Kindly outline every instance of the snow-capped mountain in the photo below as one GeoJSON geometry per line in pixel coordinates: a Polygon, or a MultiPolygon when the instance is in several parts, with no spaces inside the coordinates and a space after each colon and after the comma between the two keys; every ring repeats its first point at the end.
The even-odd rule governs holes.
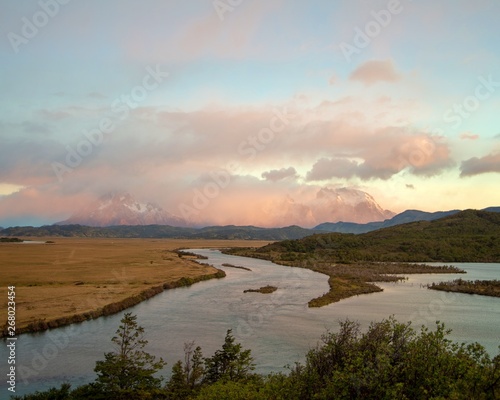
{"type": "Polygon", "coordinates": [[[331,222],[337,222],[341,221],[345,222],[366,223],[388,219],[396,215],[392,211],[384,210],[371,195],[361,190],[350,188],[341,188],[337,189],[327,188],[322,188],[311,198],[306,198],[296,199],[288,196],[281,201],[268,205],[265,209],[268,221],[270,226],[286,226],[291,224],[295,224],[304,227],[311,227],[326,221],[331,222]]]}
{"type": "Polygon", "coordinates": [[[66,220],[56,224],[61,225],[78,224],[82,225],[102,227],[106,226],[127,225],[161,225],[186,226],[186,221],[164,210],[154,203],[141,203],[136,200],[128,193],[112,193],[103,196],[93,204],[71,216],[66,220]]]}
{"type": "Polygon", "coordinates": [[[381,221],[391,218],[396,214],[391,211],[384,210],[371,195],[363,191],[351,188],[341,188],[337,189],[323,188],[316,193],[316,198],[309,203],[316,220],[334,222],[341,221],[348,222],[365,223],[377,221],[381,221]]]}

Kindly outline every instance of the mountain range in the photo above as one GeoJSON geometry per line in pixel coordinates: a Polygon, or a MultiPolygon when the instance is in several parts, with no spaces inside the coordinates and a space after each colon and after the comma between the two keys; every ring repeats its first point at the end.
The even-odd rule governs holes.
{"type": "MultiPolygon", "coordinates": [[[[266,221],[270,226],[284,226],[291,224],[312,227],[323,221],[337,221],[346,220],[356,223],[365,223],[373,221],[382,221],[395,215],[392,211],[383,209],[369,193],[353,188],[321,188],[314,197],[304,198],[300,201],[289,196],[268,206],[266,221]]],[[[77,212],[65,220],[57,223],[57,225],[81,225],[99,227],[125,225],[169,225],[179,227],[189,226],[193,227],[211,225],[195,220],[189,220],[177,216],[163,209],[155,203],[149,202],[145,203],[137,200],[130,194],[125,191],[106,194],[77,212]]]]}
{"type": "MultiPolygon", "coordinates": [[[[372,222],[364,224],[345,222],[328,222],[318,225],[313,229],[316,230],[326,232],[349,233],[360,234],[374,231],[380,229],[413,222],[422,221],[431,221],[459,213],[461,210],[456,210],[433,212],[427,212],[416,210],[408,210],[396,215],[392,218],[377,222],[372,222]]],[[[482,210],[482,211],[495,212],[500,212],[500,207],[489,207],[482,210]]]]}
{"type": "MultiPolygon", "coordinates": [[[[430,213],[414,210],[409,210],[381,223],[356,224],[342,223],[344,222],[322,224],[313,229],[307,229],[295,225],[278,228],[266,228],[251,226],[237,226],[233,225],[221,226],[211,226],[202,228],[178,227],[167,225],[121,225],[106,227],[95,227],[80,225],[71,225],[57,224],[38,227],[13,227],[0,229],[0,236],[17,237],[47,237],[51,236],[70,237],[82,237],[139,238],[178,238],[201,239],[235,239],[258,240],[271,240],[300,239],[314,234],[331,232],[346,233],[361,233],[360,231],[368,232],[404,224],[421,221],[431,221],[448,217],[461,212],[455,210],[436,213],[430,213]],[[336,231],[328,231],[328,229],[336,229],[336,231]],[[358,232],[353,232],[356,228],[358,232]]],[[[485,211],[500,213],[500,207],[491,207],[484,210],[485,211]]]]}
{"type": "MultiPolygon", "coordinates": [[[[40,227],[15,227],[0,229],[0,236],[62,236],[148,238],[182,238],[271,240],[298,239],[314,234],[330,232],[362,234],[380,229],[417,221],[431,221],[458,213],[460,210],[441,211],[432,213],[416,210],[408,210],[396,215],[392,212],[381,208],[372,196],[365,192],[351,188],[321,188],[313,198],[301,203],[288,198],[279,207],[278,220],[282,221],[284,227],[274,228],[265,228],[253,226],[238,226],[234,225],[194,227],[192,222],[176,216],[154,203],[137,201],[133,196],[125,192],[117,192],[106,194],[65,220],[54,224],[40,227]],[[301,220],[315,227],[308,229],[296,225],[284,226],[287,222],[301,220]],[[320,219],[339,222],[326,222],[315,226],[311,223],[320,219]],[[355,222],[342,222],[348,220],[355,222]]],[[[500,207],[490,207],[484,211],[500,212],[500,207]]]]}

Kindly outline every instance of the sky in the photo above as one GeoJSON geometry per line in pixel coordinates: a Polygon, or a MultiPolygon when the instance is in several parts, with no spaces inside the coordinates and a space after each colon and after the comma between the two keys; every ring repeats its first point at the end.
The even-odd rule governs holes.
{"type": "Polygon", "coordinates": [[[498,26],[500,2],[493,0],[416,0],[261,0],[62,0],[18,1],[0,0],[0,226],[49,224],[62,220],[106,193],[125,190],[141,201],[155,201],[170,213],[201,223],[270,225],[272,213],[279,213],[284,202],[307,203],[323,188],[353,188],[371,194],[382,208],[398,213],[410,208],[431,211],[500,206],[500,30],[498,26]]]}

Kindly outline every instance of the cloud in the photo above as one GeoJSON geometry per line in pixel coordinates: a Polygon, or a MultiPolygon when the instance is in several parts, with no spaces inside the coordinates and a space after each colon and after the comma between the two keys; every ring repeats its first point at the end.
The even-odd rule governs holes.
{"type": "Polygon", "coordinates": [[[463,140],[473,140],[473,141],[478,139],[481,137],[477,134],[473,134],[472,132],[462,132],[464,133],[460,134],[460,139],[463,140]]]}
{"type": "Polygon", "coordinates": [[[500,152],[496,153],[493,153],[480,158],[475,157],[462,162],[460,168],[461,172],[460,176],[462,177],[478,175],[480,174],[493,172],[500,173],[500,152]]]}
{"type": "Polygon", "coordinates": [[[334,75],[330,77],[328,82],[330,86],[334,85],[337,81],[337,77],[334,75]]]}
{"type": "Polygon", "coordinates": [[[362,83],[366,86],[369,86],[379,82],[397,82],[402,76],[396,71],[392,60],[371,60],[362,64],[351,73],[349,79],[353,81],[358,81],[362,83]]]}
{"type": "Polygon", "coordinates": [[[93,199],[92,196],[85,192],[74,194],[65,194],[55,187],[28,187],[6,196],[0,197],[0,220],[5,227],[5,221],[18,220],[28,217],[32,220],[43,221],[46,223],[53,223],[67,218],[67,216],[93,199]]]}
{"type": "Polygon", "coordinates": [[[10,195],[19,191],[25,187],[22,186],[9,184],[7,183],[0,183],[0,196],[3,196],[10,195]]]}
{"type": "Polygon", "coordinates": [[[371,132],[360,130],[349,130],[344,127],[342,134],[329,143],[322,143],[324,148],[336,149],[336,154],[329,157],[323,157],[316,161],[306,176],[307,181],[324,181],[333,178],[340,178],[349,179],[357,176],[363,180],[377,179],[388,180],[394,175],[405,169],[415,175],[432,176],[453,165],[448,144],[439,138],[422,133],[412,133],[402,128],[388,127],[371,132]]]}
{"type": "Polygon", "coordinates": [[[415,189],[414,185],[412,184],[407,184],[405,185],[407,189],[415,189]]]}
{"type": "Polygon", "coordinates": [[[319,181],[328,180],[334,177],[339,178],[351,178],[359,174],[360,165],[358,162],[342,158],[322,158],[314,164],[312,168],[307,174],[306,179],[309,181],[319,181]]]}
{"type": "Polygon", "coordinates": [[[290,167],[288,168],[282,168],[278,170],[272,170],[262,173],[261,177],[266,180],[274,182],[282,180],[289,178],[295,178],[297,177],[297,173],[295,169],[296,168],[290,167]]]}
{"type": "MultiPolygon", "coordinates": [[[[55,221],[65,219],[80,199],[90,197],[94,199],[110,191],[128,191],[137,198],[156,202],[169,212],[179,215],[179,204],[192,202],[196,191],[200,191],[225,169],[231,172],[230,184],[196,216],[198,224],[251,223],[265,224],[273,219],[267,214],[265,218],[256,205],[275,201],[282,202],[283,194],[295,190],[308,190],[312,182],[357,178],[363,180],[388,179],[406,168],[409,174],[431,176],[448,167],[451,162],[448,144],[443,140],[405,127],[388,125],[370,114],[377,105],[356,110],[357,97],[328,101],[315,109],[303,104],[300,109],[294,102],[262,106],[218,106],[186,112],[151,106],[132,109],[125,123],[116,120],[116,130],[103,136],[102,144],[96,146],[59,182],[52,167],[54,162],[65,163],[69,149],[85,149],[86,136],[82,132],[97,125],[88,123],[90,116],[103,117],[96,110],[60,108],[51,110],[48,116],[40,112],[34,114],[46,118],[68,111],[75,127],[65,135],[25,139],[19,135],[6,136],[0,148],[0,181],[27,187],[14,197],[22,207],[11,207],[14,196],[0,204],[0,214],[11,217],[31,215],[29,204],[35,192],[40,214],[55,221]],[[308,185],[297,182],[297,170],[310,170],[307,174],[308,185]],[[50,195],[58,198],[58,210],[53,209],[50,195]],[[270,165],[291,165],[295,167],[270,169],[270,165]],[[243,219],[240,206],[252,211],[243,219]],[[280,123],[280,118],[286,119],[287,123],[280,123]]],[[[0,134],[22,131],[22,126],[5,125],[0,127],[0,134]]],[[[301,207],[289,206],[300,213],[301,207]]]]}

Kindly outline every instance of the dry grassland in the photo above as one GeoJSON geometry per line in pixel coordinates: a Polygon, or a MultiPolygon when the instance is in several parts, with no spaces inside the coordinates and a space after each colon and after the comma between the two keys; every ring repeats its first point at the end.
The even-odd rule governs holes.
{"type": "Polygon", "coordinates": [[[198,264],[187,258],[181,258],[172,250],[180,248],[215,248],[265,245],[269,242],[226,240],[121,239],[52,238],[36,240],[53,240],[55,244],[30,244],[0,243],[0,285],[3,289],[3,294],[0,299],[0,323],[2,327],[7,319],[7,286],[16,286],[16,326],[21,330],[35,321],[49,321],[97,310],[109,304],[121,301],[153,287],[174,282],[182,278],[195,278],[216,273],[216,268],[198,264]]]}

